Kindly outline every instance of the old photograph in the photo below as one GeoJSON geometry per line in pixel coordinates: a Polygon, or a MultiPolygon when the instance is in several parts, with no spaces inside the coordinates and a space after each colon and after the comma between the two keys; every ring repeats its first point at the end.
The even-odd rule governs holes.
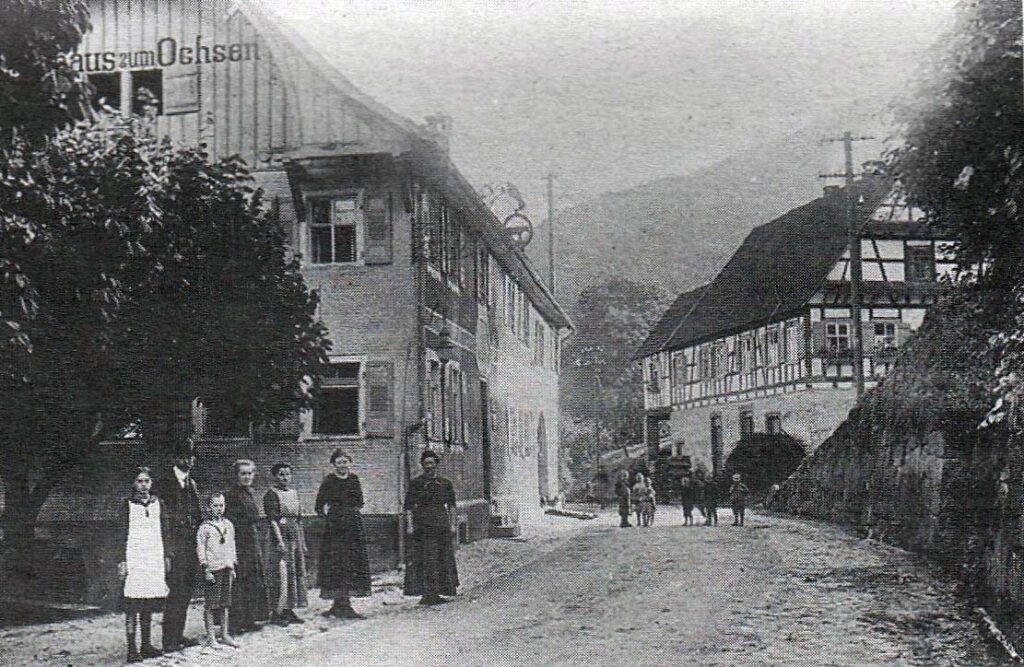
{"type": "Polygon", "coordinates": [[[1024,663],[1024,74],[1021,0],[0,0],[0,666],[390,666],[997,667],[1024,663]]]}

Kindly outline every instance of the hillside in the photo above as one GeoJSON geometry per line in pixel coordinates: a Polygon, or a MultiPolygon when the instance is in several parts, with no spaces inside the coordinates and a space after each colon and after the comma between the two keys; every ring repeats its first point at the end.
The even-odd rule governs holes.
{"type": "MultiPolygon", "coordinates": [[[[556,241],[558,249],[558,297],[569,308],[584,287],[618,276],[644,283],[654,282],[673,295],[711,280],[752,228],[820,195],[823,184],[817,175],[828,167],[835,150],[819,142],[825,131],[809,130],[803,135],[763,145],[698,172],[664,179],[599,197],[556,213],[556,241]]],[[[546,227],[542,222],[529,249],[534,265],[546,276],[546,227]]],[[[859,147],[855,162],[877,157],[878,144],[859,147]]]]}

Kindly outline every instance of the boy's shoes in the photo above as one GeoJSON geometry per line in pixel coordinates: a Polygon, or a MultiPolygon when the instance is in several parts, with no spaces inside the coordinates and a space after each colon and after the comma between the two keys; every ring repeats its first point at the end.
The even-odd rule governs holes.
{"type": "Polygon", "coordinates": [[[221,643],[233,648],[239,648],[239,644],[229,635],[224,635],[218,639],[221,643]]]}
{"type": "Polygon", "coordinates": [[[218,641],[216,637],[211,635],[206,638],[204,642],[203,642],[205,646],[214,648],[218,646],[218,641]]]}
{"type": "Polygon", "coordinates": [[[140,654],[143,659],[153,658],[162,656],[163,652],[151,645],[144,645],[141,647],[140,654]]]}

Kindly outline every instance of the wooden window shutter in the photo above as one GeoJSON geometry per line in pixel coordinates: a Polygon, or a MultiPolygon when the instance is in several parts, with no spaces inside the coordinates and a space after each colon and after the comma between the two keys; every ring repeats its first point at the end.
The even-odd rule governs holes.
{"type": "Polygon", "coordinates": [[[391,191],[379,189],[370,189],[364,194],[363,203],[363,212],[365,241],[364,246],[364,264],[387,264],[392,262],[392,221],[393,197],[391,191]]]}
{"type": "Polygon", "coordinates": [[[199,111],[199,87],[198,68],[194,66],[185,66],[167,68],[163,70],[163,115],[175,115],[199,111]]]}
{"type": "Polygon", "coordinates": [[[811,356],[820,356],[825,346],[824,322],[811,322],[811,356]]]}
{"type": "Polygon", "coordinates": [[[382,362],[367,362],[366,367],[365,384],[367,395],[365,432],[368,437],[393,437],[394,425],[394,416],[392,395],[393,391],[393,366],[390,361],[382,362]]]}

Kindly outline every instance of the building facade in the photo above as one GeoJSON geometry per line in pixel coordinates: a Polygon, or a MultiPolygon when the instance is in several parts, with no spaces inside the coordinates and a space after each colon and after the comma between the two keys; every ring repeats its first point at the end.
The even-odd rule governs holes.
{"type": "MultiPolygon", "coordinates": [[[[644,366],[646,425],[649,454],[689,457],[694,465],[721,475],[734,448],[758,434],[788,436],[809,454],[844,420],[856,401],[851,337],[850,256],[845,218],[846,191],[829,187],[824,196],[753,230],[713,282],[680,295],[653,329],[638,354],[644,366]]],[[[872,387],[889,371],[900,346],[921,323],[940,288],[939,279],[954,268],[944,236],[891,194],[890,181],[880,176],[865,176],[852,185],[860,236],[863,273],[861,311],[865,387],[872,387]]]]}
{"type": "MultiPolygon", "coordinates": [[[[194,405],[190,421],[199,442],[197,478],[204,489],[223,488],[231,482],[230,462],[241,457],[255,459],[263,474],[257,486],[269,485],[268,466],[279,461],[293,462],[300,496],[309,509],[334,448],[351,453],[364,486],[372,563],[377,569],[396,565],[402,550],[402,501],[408,479],[418,473],[419,453],[428,447],[442,453],[442,473],[456,482],[461,539],[485,537],[492,523],[508,526],[541,512],[541,500],[558,494],[558,356],[571,323],[500,223],[449,159],[446,142],[451,120],[439,115],[417,125],[360,92],[297,32],[253,2],[226,0],[190,3],[167,0],[94,0],[90,5],[93,27],[70,60],[115,112],[149,115],[156,131],[182,146],[205,146],[212,160],[236,155],[248,164],[269,205],[286,227],[307,284],[320,295],[319,315],[332,342],[331,364],[315,407],[269,430],[227,420],[223,406],[194,405]]],[[[71,486],[56,493],[43,509],[42,522],[103,521],[108,500],[83,501],[71,486]],[[89,517],[77,516],[75,508],[88,506],[89,517]]],[[[110,443],[120,465],[145,461],[144,424],[141,441],[110,443]]],[[[112,498],[125,491],[114,485],[112,498]]]]}

